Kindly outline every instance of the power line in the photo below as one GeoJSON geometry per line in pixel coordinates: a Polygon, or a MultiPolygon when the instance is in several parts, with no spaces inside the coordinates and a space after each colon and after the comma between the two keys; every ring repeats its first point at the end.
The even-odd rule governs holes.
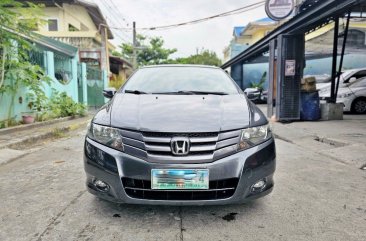
{"type": "MultiPolygon", "coordinates": [[[[104,0],[103,1],[105,6],[106,6],[105,10],[109,13],[109,15],[111,22],[114,22],[113,25],[117,23],[119,25],[123,25],[122,22],[119,21],[120,17],[119,19],[118,14],[115,13],[113,8],[104,0]],[[106,8],[108,8],[112,11],[110,11],[106,8]]],[[[125,38],[130,39],[130,36],[126,36],[128,35],[123,31],[120,31],[121,35],[118,36],[120,36],[121,39],[126,42],[131,42],[131,40],[125,40],[127,39],[125,38]],[[126,37],[121,37],[122,34],[123,35],[126,37]]],[[[114,33],[117,35],[118,35],[116,32],[114,33]]],[[[119,29],[114,29],[117,30],[119,29]]]]}
{"type": "MultiPolygon", "coordinates": [[[[196,24],[208,21],[216,18],[225,17],[242,13],[255,9],[263,5],[264,5],[265,1],[262,1],[252,4],[236,9],[218,14],[211,16],[199,19],[193,20],[186,22],[176,24],[166,25],[160,26],[150,27],[136,28],[139,30],[165,30],[178,27],[189,25],[196,24]]],[[[109,28],[114,29],[128,30],[132,31],[132,28],[111,27],[109,28]]]]}
{"type": "MultiPolygon", "coordinates": [[[[126,42],[131,43],[132,41],[130,40],[130,36],[126,36],[128,35],[126,33],[122,31],[117,29],[112,29],[115,31],[113,31],[115,35],[119,37],[122,42],[126,42]]],[[[109,28],[109,24],[104,27],[109,28]]],[[[112,24],[112,19],[110,19],[111,21],[112,24]]],[[[109,20],[108,18],[107,21],[109,20]]]]}
{"type": "Polygon", "coordinates": [[[123,18],[123,14],[119,11],[119,9],[113,1],[114,0],[109,0],[110,3],[111,1],[111,5],[112,4],[114,8],[112,9],[114,9],[120,14],[119,18],[120,16],[125,23],[126,23],[127,27],[131,26],[130,25],[130,24],[125,18],[124,16],[123,18]]]}

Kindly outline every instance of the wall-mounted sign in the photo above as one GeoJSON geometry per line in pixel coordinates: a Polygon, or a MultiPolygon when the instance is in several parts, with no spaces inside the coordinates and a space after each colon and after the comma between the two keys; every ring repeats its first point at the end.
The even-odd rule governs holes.
{"type": "Polygon", "coordinates": [[[285,76],[295,76],[296,61],[294,60],[286,60],[285,63],[285,76]]]}
{"type": "Polygon", "coordinates": [[[268,16],[272,19],[276,21],[278,21],[286,18],[289,16],[290,16],[294,9],[295,5],[294,0],[266,0],[266,2],[265,9],[268,16]]]}

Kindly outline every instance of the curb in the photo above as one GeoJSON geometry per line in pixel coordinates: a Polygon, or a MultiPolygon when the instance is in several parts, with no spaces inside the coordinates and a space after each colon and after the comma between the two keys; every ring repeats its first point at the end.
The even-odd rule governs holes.
{"type": "Polygon", "coordinates": [[[24,130],[28,129],[32,129],[37,127],[41,127],[49,125],[56,124],[62,122],[76,119],[80,118],[84,118],[81,116],[70,116],[72,117],[68,117],[60,118],[48,121],[32,123],[33,124],[28,124],[26,125],[24,124],[17,126],[1,129],[0,130],[0,135],[5,134],[10,134],[15,132],[24,130]]]}
{"type": "MultiPolygon", "coordinates": [[[[46,132],[36,136],[31,136],[17,142],[2,146],[0,146],[0,149],[10,148],[11,149],[15,149],[22,145],[24,145],[37,142],[41,140],[53,137],[58,137],[56,136],[60,134],[58,133],[64,134],[71,131],[76,130],[87,124],[91,119],[87,118],[89,119],[84,120],[79,123],[76,123],[70,124],[60,128],[54,128],[46,132]]],[[[75,118],[71,118],[72,121],[75,118]]],[[[62,121],[59,120],[57,123],[62,121]]],[[[66,118],[67,121],[69,119],[67,118],[66,118]]],[[[66,120],[64,119],[63,119],[64,122],[66,120]]]]}

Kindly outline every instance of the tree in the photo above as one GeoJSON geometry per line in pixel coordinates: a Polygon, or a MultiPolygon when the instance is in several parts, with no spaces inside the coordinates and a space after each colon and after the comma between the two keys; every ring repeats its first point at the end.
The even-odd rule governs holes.
{"type": "MultiPolygon", "coordinates": [[[[156,65],[163,64],[171,62],[170,55],[176,52],[178,49],[172,49],[164,48],[164,40],[160,37],[154,37],[150,38],[146,36],[141,35],[137,35],[137,41],[139,44],[137,52],[137,60],[138,66],[151,65],[156,65]]],[[[122,50],[121,53],[113,53],[118,55],[131,60],[133,59],[133,44],[124,43],[120,46],[122,50]]]]}
{"type": "MultiPolygon", "coordinates": [[[[42,12],[40,6],[30,3],[20,3],[14,0],[1,0],[0,7],[0,94],[6,93],[11,95],[11,105],[14,105],[14,100],[18,90],[25,87],[29,89],[29,97],[32,101],[34,108],[40,109],[42,104],[47,98],[42,87],[44,83],[50,84],[50,79],[46,75],[41,67],[31,64],[29,60],[29,52],[33,47],[27,38],[32,38],[32,31],[43,22],[39,18],[42,12]]],[[[11,119],[11,107],[9,109],[8,119],[11,119]]]]}
{"type": "Polygon", "coordinates": [[[198,53],[185,58],[178,58],[174,61],[175,63],[186,64],[197,64],[204,65],[219,66],[223,63],[222,62],[219,58],[214,51],[212,51],[203,49],[198,53]]]}

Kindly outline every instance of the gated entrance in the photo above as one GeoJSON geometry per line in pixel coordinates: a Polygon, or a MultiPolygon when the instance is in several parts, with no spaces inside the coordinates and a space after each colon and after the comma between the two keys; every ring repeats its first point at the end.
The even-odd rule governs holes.
{"type": "Polygon", "coordinates": [[[87,83],[87,98],[88,106],[91,107],[98,108],[104,105],[104,98],[102,93],[104,86],[103,80],[102,78],[102,74],[101,70],[91,67],[87,65],[86,71],[87,83]]]}

